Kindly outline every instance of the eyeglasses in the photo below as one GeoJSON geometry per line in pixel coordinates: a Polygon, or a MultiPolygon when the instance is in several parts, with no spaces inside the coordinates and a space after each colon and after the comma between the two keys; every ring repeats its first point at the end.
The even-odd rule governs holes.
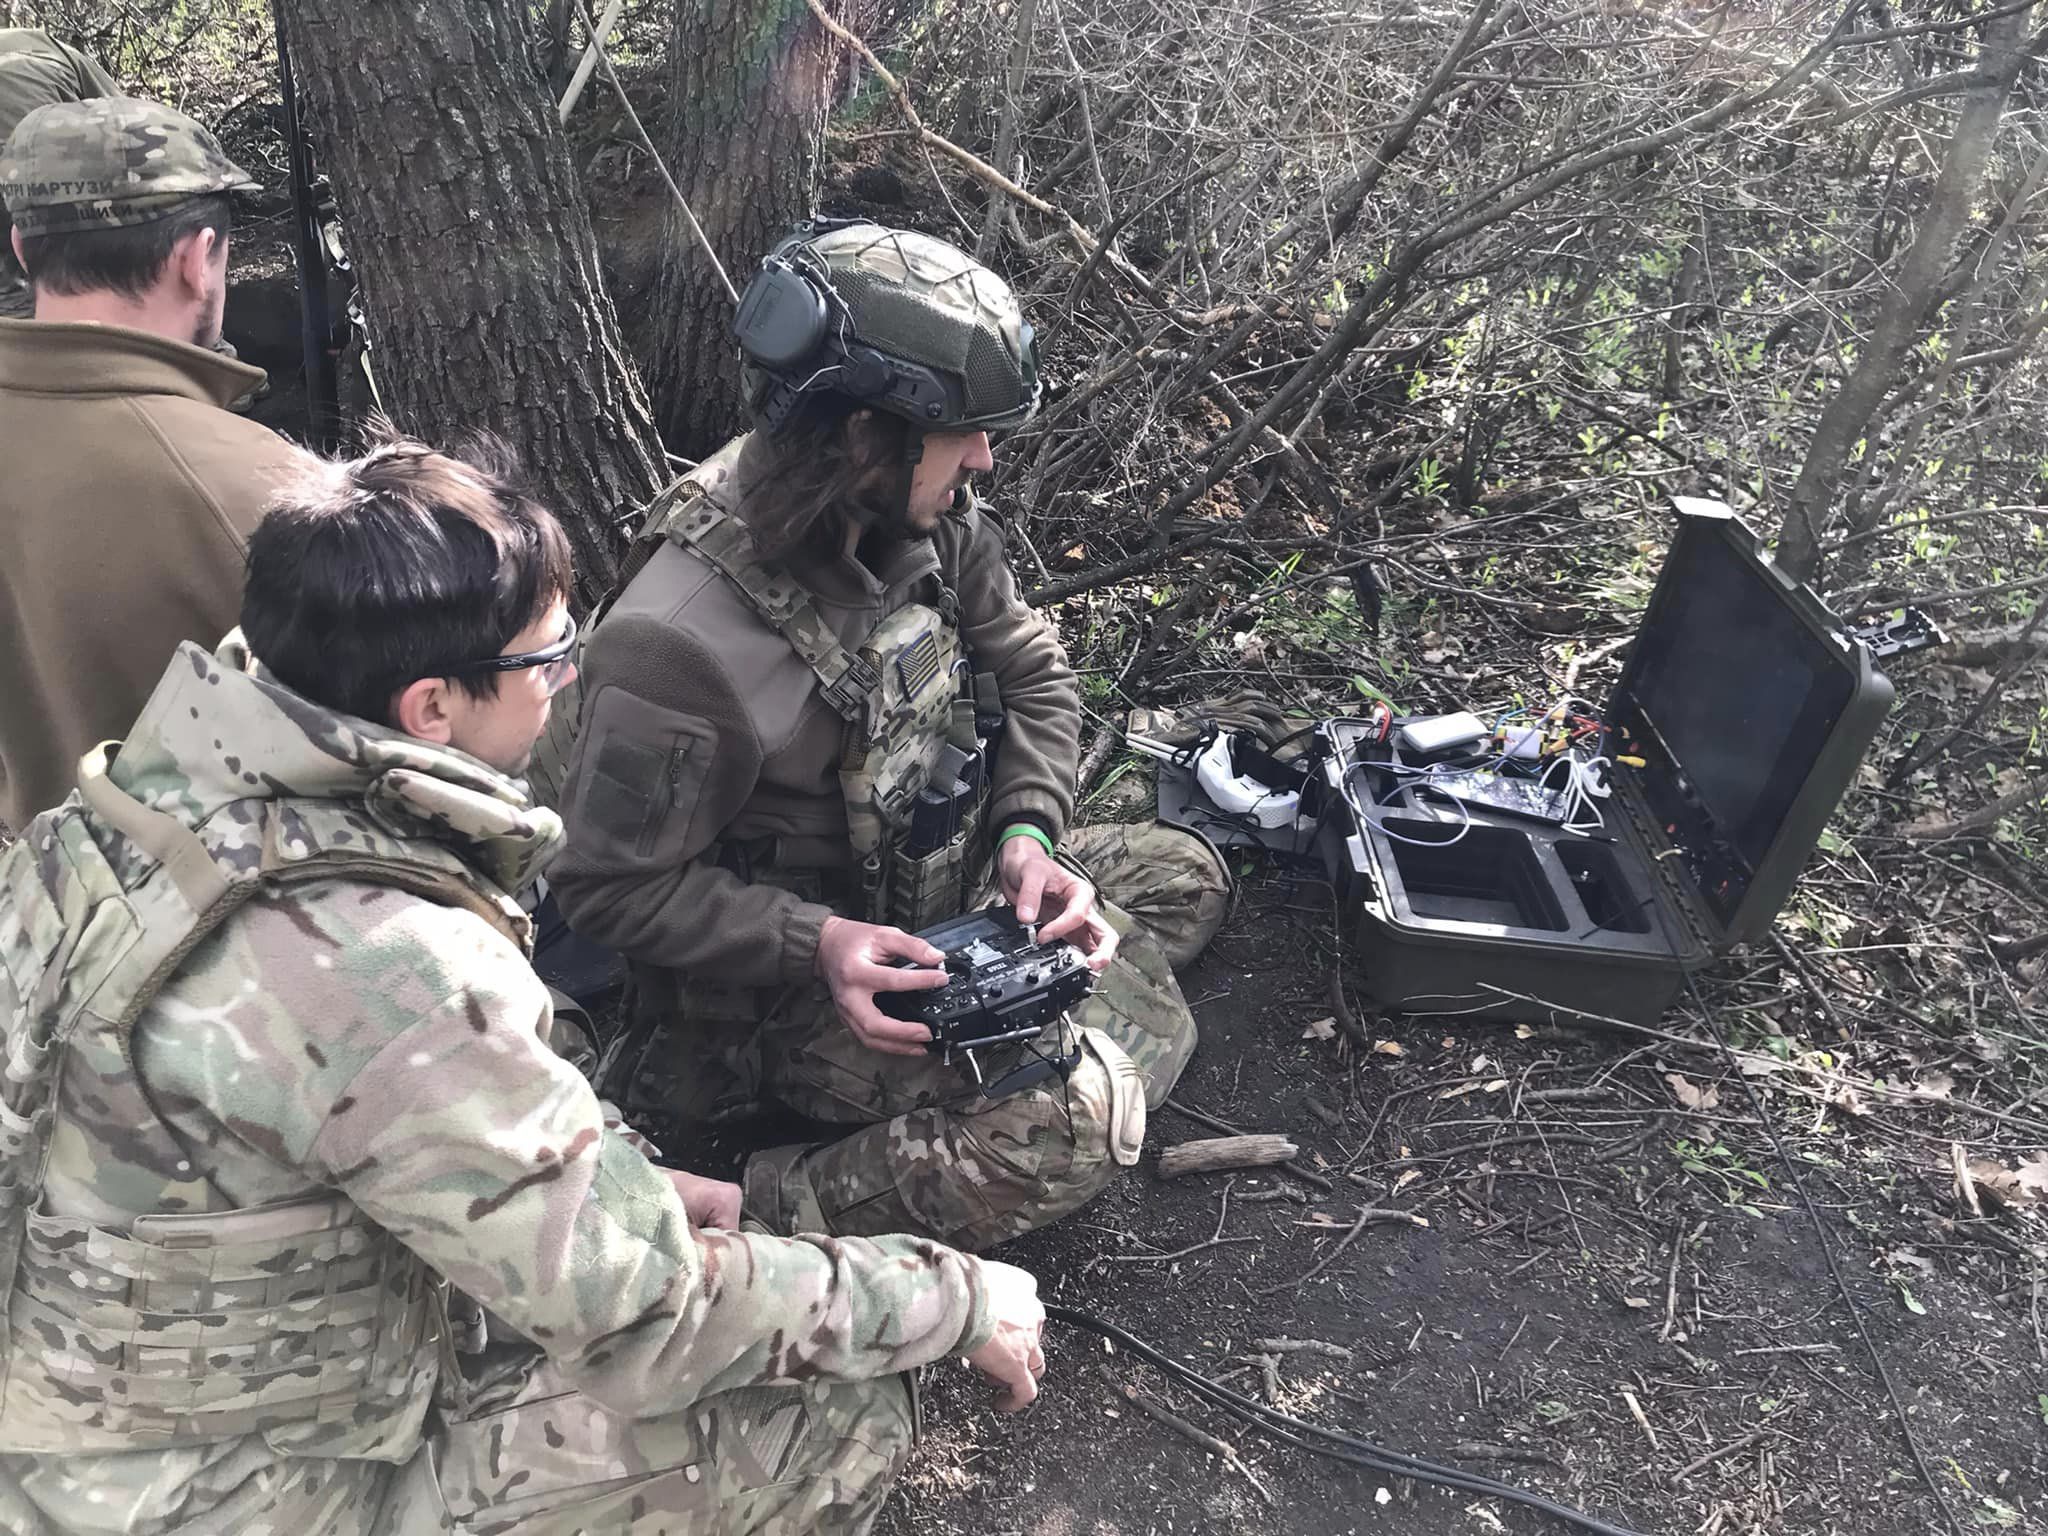
{"type": "Polygon", "coordinates": [[[499,655],[463,663],[447,669],[449,675],[483,672],[506,672],[535,668],[542,669],[542,679],[550,697],[566,686],[574,671],[572,656],[579,634],[577,622],[571,614],[564,635],[559,640],[534,651],[499,655]]]}

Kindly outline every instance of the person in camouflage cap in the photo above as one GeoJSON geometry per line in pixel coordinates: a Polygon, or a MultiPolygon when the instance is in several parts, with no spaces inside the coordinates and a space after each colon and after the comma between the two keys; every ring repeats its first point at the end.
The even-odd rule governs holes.
{"type": "Polygon", "coordinates": [[[18,827],[67,793],[80,754],[130,723],[181,640],[210,646],[235,622],[245,541],[279,477],[294,467],[295,449],[262,426],[230,419],[224,409],[263,386],[265,374],[219,351],[227,285],[231,191],[251,184],[200,125],[168,107],[130,97],[42,105],[25,116],[0,148],[0,195],[16,223],[9,236],[36,286],[33,319],[0,319],[1,526],[9,530],[9,559],[0,566],[0,758],[0,819],[18,827]]]}
{"type": "Polygon", "coordinates": [[[174,109],[142,98],[111,96],[42,107],[22,118],[0,151],[0,191],[17,233],[25,239],[91,230],[142,227],[165,219],[196,197],[261,189],[224,151],[206,128],[174,109]]]}
{"type": "Polygon", "coordinates": [[[735,320],[756,428],[666,490],[647,517],[632,576],[585,646],[581,706],[536,758],[535,786],[563,810],[569,844],[550,881],[576,931],[625,953],[636,979],[634,1027],[613,1048],[602,1083],[634,1113],[687,1121],[745,1111],[770,1098],[847,1134],[756,1153],[743,1177],[749,1209],[788,1229],[857,1234],[903,1229],[978,1250],[1075,1210],[1138,1158],[1147,1112],[1168,1094],[1195,1045],[1195,1024],[1171,970],[1196,954],[1222,920],[1227,876],[1201,840],[1168,826],[1070,829],[1081,724],[1076,679],[1052,630],[1019,599],[997,522],[967,491],[972,476],[994,467],[989,434],[1027,422],[1040,392],[1035,338],[1009,285],[961,251],[926,235],[857,221],[811,223],[775,249],[747,289],[735,320]],[[1047,940],[1071,940],[1098,977],[1093,995],[1039,1037],[950,1061],[929,1051],[930,1030],[883,1013],[878,995],[943,985],[942,955],[912,934],[994,897],[1047,940]]]}
{"type": "Polygon", "coordinates": [[[467,462],[394,440],[291,487],[252,540],[244,628],[211,652],[184,645],[126,741],[88,754],[66,805],[36,819],[0,861],[0,1463],[0,1528],[15,1536],[408,1536],[412,1533],[830,1536],[867,1530],[912,1445],[911,1369],[962,1352],[1020,1407],[1036,1393],[1043,1314],[1030,1275],[911,1236],[788,1238],[740,1224],[737,1187],[657,1166],[614,1129],[586,1081],[550,1048],[550,998],[525,958],[532,927],[514,896],[555,851],[561,828],[516,782],[558,690],[573,676],[569,554],[563,532],[486,457],[467,462]]]}
{"type": "Polygon", "coordinates": [[[202,301],[188,340],[209,348],[219,341],[226,289],[227,193],[261,188],[227,156],[206,128],[172,108],[140,98],[112,96],[41,106],[20,120],[0,148],[0,198],[13,222],[13,251],[39,289],[64,296],[95,288],[112,288],[136,298],[187,236],[218,225],[217,238],[206,249],[211,261],[199,281],[202,301]]]}
{"type": "MultiPolygon", "coordinates": [[[[44,31],[30,28],[0,28],[0,146],[4,144],[20,121],[37,108],[52,104],[120,94],[120,87],[93,58],[44,31]]],[[[0,198],[0,318],[24,318],[33,310],[25,278],[6,235],[9,225],[0,198]]]]}

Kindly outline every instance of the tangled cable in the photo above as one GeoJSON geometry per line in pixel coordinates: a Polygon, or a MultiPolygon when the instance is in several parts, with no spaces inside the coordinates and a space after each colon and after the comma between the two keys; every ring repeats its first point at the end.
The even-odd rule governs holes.
{"type": "Polygon", "coordinates": [[[1214,1405],[1279,1442],[1388,1476],[1408,1478],[1461,1492],[1502,1499],[1531,1508],[1598,1536],[1642,1536],[1633,1531],[1572,1507],[1482,1475],[1470,1473],[1374,1445],[1368,1441],[1291,1416],[1226,1388],[1112,1323],[1076,1309],[1047,1304],[1047,1318],[1105,1338],[1170,1375],[1214,1405]]]}

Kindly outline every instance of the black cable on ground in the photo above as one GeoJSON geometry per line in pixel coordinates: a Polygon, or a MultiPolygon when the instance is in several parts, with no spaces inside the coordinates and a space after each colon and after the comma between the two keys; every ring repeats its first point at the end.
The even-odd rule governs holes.
{"type": "Polygon", "coordinates": [[[1163,1371],[1211,1403],[1279,1442],[1387,1476],[1408,1478],[1460,1492],[1500,1499],[1525,1506],[1598,1536],[1641,1536],[1627,1527],[1618,1526],[1580,1510],[1480,1474],[1470,1473],[1383,1448],[1368,1441],[1291,1416],[1226,1388],[1114,1324],[1073,1308],[1047,1305],[1047,1318],[1104,1337],[1163,1371]]]}
{"type": "Polygon", "coordinates": [[[1779,1164],[1783,1167],[1815,1232],[1828,1269],[1895,1412],[1898,1426],[1915,1464],[1953,1536],[1966,1536],[1962,1525],[1925,1458],[1892,1375],[1867,1326],[1864,1309],[1852,1293],[1840,1269],[1826,1223],[1807,1190],[1797,1163],[1790,1155],[1779,1136],[1774,1121],[1751,1081],[1742,1071],[1717,1018],[1689,972],[1685,974],[1686,983],[1719,1050],[1768,1137],[1779,1164]]]}

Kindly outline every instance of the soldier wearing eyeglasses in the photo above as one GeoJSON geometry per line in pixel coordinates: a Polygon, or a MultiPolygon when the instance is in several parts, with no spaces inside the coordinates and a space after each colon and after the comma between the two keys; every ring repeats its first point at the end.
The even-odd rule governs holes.
{"type": "Polygon", "coordinates": [[[841,1240],[740,1230],[737,1186],[658,1167],[612,1128],[588,1082],[552,1049],[549,994],[527,961],[532,927],[516,896],[559,845],[561,824],[518,781],[558,692],[574,677],[570,555],[562,530],[486,453],[461,460],[400,440],[309,472],[253,532],[241,627],[212,652],[185,643],[124,741],[89,753],[70,799],[31,822],[0,865],[0,1384],[0,1529],[23,1536],[168,1536],[275,1530],[298,1536],[860,1533],[871,1524],[913,1441],[909,1369],[963,1353],[1020,1408],[1036,1394],[1043,1316],[1030,1275],[908,1234],[841,1240]]]}
{"type": "Polygon", "coordinates": [[[571,923],[632,961],[637,1012],[604,1082],[635,1114],[694,1122],[742,1112],[772,1099],[843,1133],[756,1153],[743,1175],[748,1210],[781,1229],[851,1234],[911,1230],[975,1250],[1072,1212],[1139,1156],[1147,1110],[1164,1099],[1195,1046],[1195,1025],[1171,970],[1205,944],[1222,917],[1225,873],[1205,842],[1172,828],[1072,828],[1081,718],[1076,680],[1054,631],[1021,601],[1004,554],[1004,524],[968,490],[994,464],[991,434],[1025,427],[1040,400],[1036,342],[1014,294],[1001,277],[941,240],[859,221],[808,224],[772,252],[742,298],[737,323],[755,428],[670,488],[650,511],[630,581],[586,641],[574,753],[544,750],[535,782],[564,809],[569,848],[549,878],[571,923]],[[914,933],[994,897],[1046,940],[1075,943],[1096,973],[1095,994],[1037,1038],[961,1059],[932,1054],[930,1029],[883,1012],[877,996],[943,986],[942,955],[914,933]]]}

